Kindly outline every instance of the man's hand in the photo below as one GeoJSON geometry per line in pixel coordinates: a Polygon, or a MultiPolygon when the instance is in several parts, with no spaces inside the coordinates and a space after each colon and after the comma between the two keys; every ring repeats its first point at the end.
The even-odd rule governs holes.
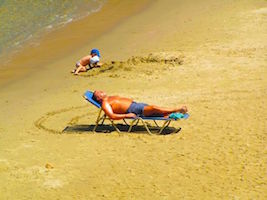
{"type": "Polygon", "coordinates": [[[136,114],[132,113],[128,113],[127,115],[126,113],[126,118],[136,118],[136,114]]]}

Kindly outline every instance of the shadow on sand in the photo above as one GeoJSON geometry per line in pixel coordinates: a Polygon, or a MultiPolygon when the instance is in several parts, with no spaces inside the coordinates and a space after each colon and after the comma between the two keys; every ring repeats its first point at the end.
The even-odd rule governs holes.
{"type": "MultiPolygon", "coordinates": [[[[63,133],[78,134],[92,132],[95,126],[96,125],[75,125],[71,126],[67,126],[63,131],[63,133]]],[[[111,125],[107,125],[103,124],[104,125],[98,125],[96,132],[99,133],[110,133],[117,130],[111,125]]],[[[181,128],[175,129],[177,128],[172,127],[168,127],[164,129],[160,135],[166,135],[178,133],[180,132],[181,128]]],[[[141,126],[133,126],[131,133],[138,134],[147,134],[145,127],[141,126]]],[[[130,126],[122,124],[117,124],[117,128],[122,132],[127,132],[130,126]]],[[[154,134],[158,134],[158,131],[161,129],[158,127],[151,127],[149,126],[150,131],[154,134]]]]}

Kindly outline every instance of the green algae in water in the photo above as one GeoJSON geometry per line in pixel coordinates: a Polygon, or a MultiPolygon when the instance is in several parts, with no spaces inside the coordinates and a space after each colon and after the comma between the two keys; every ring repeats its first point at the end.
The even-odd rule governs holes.
{"type": "Polygon", "coordinates": [[[15,49],[20,46],[26,41],[32,38],[37,37],[41,33],[62,25],[85,16],[89,15],[90,13],[98,11],[107,0],[0,0],[0,55],[6,53],[10,50],[15,49]]]}

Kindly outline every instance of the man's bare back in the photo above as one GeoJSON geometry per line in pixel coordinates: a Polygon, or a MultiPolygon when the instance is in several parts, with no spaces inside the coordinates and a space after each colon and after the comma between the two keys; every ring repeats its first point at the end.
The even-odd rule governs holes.
{"type": "Polygon", "coordinates": [[[176,112],[186,113],[187,111],[187,107],[185,106],[178,108],[170,109],[172,108],[163,108],[153,105],[149,105],[142,103],[137,103],[132,100],[133,99],[123,97],[115,96],[107,96],[105,92],[101,91],[95,91],[94,94],[94,98],[99,102],[100,102],[105,113],[112,119],[117,120],[127,118],[133,118],[137,116],[164,116],[166,117],[170,114],[176,112]]]}

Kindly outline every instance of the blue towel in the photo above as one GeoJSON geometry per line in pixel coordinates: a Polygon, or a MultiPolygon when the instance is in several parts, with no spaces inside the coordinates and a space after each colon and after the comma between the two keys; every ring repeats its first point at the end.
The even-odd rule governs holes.
{"type": "Polygon", "coordinates": [[[181,113],[171,113],[169,116],[169,118],[174,119],[181,119],[185,117],[185,115],[181,113]]]}

